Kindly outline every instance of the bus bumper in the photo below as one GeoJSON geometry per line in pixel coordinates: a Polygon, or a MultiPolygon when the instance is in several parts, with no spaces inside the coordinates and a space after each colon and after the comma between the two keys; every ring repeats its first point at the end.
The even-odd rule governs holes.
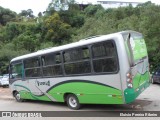
{"type": "Polygon", "coordinates": [[[134,101],[148,86],[149,88],[150,83],[149,85],[149,82],[146,82],[137,88],[136,89],[132,88],[128,88],[124,91],[125,103],[130,103],[134,101]]]}

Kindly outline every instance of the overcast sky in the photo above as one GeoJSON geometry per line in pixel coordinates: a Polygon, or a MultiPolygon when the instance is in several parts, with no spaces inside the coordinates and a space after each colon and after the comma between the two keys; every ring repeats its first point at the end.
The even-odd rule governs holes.
{"type": "MultiPolygon", "coordinates": [[[[36,15],[40,12],[41,12],[45,11],[48,6],[48,4],[52,1],[50,0],[0,0],[0,6],[4,7],[5,8],[9,8],[9,9],[18,13],[20,13],[22,9],[23,10],[32,9],[34,13],[34,15],[38,16],[36,15]]],[[[94,2],[94,3],[98,0],[75,0],[81,3],[85,3],[90,2],[88,3],[94,2]]],[[[133,1],[133,2],[137,1],[141,2],[148,1],[148,0],[121,0],[123,1],[133,1]]],[[[159,0],[149,0],[151,1],[154,3],[155,3],[159,4],[160,2],[159,0]]],[[[116,0],[119,1],[120,1],[120,0],[116,0]]]]}

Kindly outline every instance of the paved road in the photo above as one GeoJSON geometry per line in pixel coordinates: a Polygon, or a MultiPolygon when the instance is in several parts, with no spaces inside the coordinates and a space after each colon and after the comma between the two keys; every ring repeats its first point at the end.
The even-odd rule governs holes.
{"type": "MultiPolygon", "coordinates": [[[[145,90],[133,103],[124,105],[83,105],[82,109],[78,111],[81,111],[120,111],[131,111],[135,110],[145,111],[160,111],[160,84],[152,84],[154,85],[150,85],[150,87],[145,90]]],[[[0,111],[73,111],[69,109],[68,108],[64,103],[43,102],[41,101],[28,101],[20,103],[16,102],[10,95],[8,88],[0,88],[1,97],[0,98],[0,111]],[[8,91],[7,94],[4,92],[8,91]],[[3,94],[3,98],[2,96],[3,94]]],[[[128,119],[126,118],[125,118],[126,120],[128,119]]]]}

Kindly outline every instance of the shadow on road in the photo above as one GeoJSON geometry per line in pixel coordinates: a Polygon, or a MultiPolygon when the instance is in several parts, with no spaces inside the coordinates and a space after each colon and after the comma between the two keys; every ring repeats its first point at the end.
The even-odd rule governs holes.
{"type": "MultiPolygon", "coordinates": [[[[151,104],[152,102],[153,101],[145,100],[137,100],[139,99],[136,100],[132,103],[128,104],[118,105],[102,104],[83,104],[81,109],[80,108],[80,112],[82,110],[85,111],[83,110],[87,110],[98,111],[96,110],[105,111],[113,111],[111,110],[116,111],[139,111],[143,110],[144,107],[151,104]]],[[[36,101],[38,100],[34,101],[36,100],[27,100],[23,103],[28,102],[26,103],[31,103],[45,105],[51,105],[57,107],[66,107],[68,106],[64,103],[56,102],[36,101]]]]}

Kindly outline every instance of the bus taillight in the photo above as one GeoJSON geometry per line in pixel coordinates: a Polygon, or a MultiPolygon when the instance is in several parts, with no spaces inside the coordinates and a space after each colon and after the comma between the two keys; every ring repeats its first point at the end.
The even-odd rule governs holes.
{"type": "Polygon", "coordinates": [[[128,88],[132,88],[133,86],[132,81],[133,83],[132,78],[132,77],[130,73],[127,73],[126,77],[127,75],[127,86],[128,88]]]}

